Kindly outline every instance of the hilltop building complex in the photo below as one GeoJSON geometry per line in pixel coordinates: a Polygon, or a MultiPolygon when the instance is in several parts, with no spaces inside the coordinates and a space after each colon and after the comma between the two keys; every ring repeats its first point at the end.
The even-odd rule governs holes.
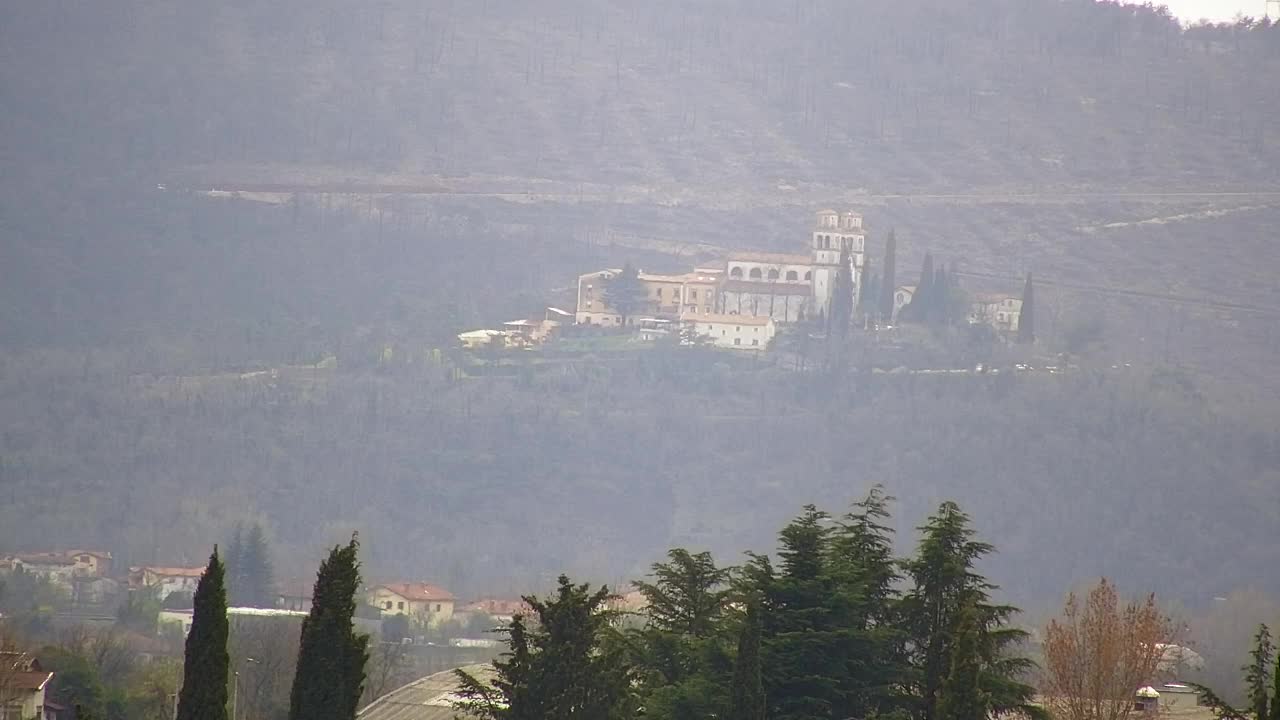
{"type": "MultiPolygon", "coordinates": [[[[769,319],[778,323],[792,323],[828,315],[842,258],[847,256],[852,280],[848,288],[856,299],[865,263],[866,234],[860,213],[825,210],[818,213],[809,240],[809,252],[800,253],[731,252],[722,264],[672,276],[639,272],[647,303],[641,311],[649,317],[677,320],[703,316],[745,316],[769,319]]],[[[579,276],[575,324],[583,325],[619,326],[624,316],[608,304],[606,284],[622,270],[604,269],[579,276]]],[[[627,316],[628,326],[643,318],[627,316]]]]}

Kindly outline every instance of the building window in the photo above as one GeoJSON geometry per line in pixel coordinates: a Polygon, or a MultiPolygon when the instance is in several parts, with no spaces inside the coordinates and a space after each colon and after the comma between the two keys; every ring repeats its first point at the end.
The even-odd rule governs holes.
{"type": "Polygon", "coordinates": [[[689,298],[690,302],[697,302],[697,291],[693,289],[689,289],[689,298]]]}
{"type": "Polygon", "coordinates": [[[779,280],[779,271],[776,269],[771,269],[768,274],[768,280],[779,280]]]}
{"type": "Polygon", "coordinates": [[[741,345],[741,339],[739,338],[735,338],[734,341],[734,345],[736,346],[741,345]]]}
{"type": "Polygon", "coordinates": [[[384,602],[384,609],[391,610],[393,603],[389,600],[384,602]]]}
{"type": "Polygon", "coordinates": [[[442,609],[442,605],[438,603],[436,606],[435,611],[440,613],[442,609]]]}
{"type": "Polygon", "coordinates": [[[750,270],[749,277],[756,280],[762,279],[762,272],[760,268],[754,268],[750,270]]]}
{"type": "Polygon", "coordinates": [[[401,601],[397,603],[397,609],[403,611],[405,603],[401,601]]]}
{"type": "Polygon", "coordinates": [[[758,340],[754,339],[751,341],[752,346],[758,346],[759,342],[758,340]]]}
{"type": "Polygon", "coordinates": [[[798,273],[793,270],[787,272],[786,277],[786,281],[798,281],[798,273]]]}
{"type": "Polygon", "coordinates": [[[810,271],[806,271],[804,279],[807,281],[811,281],[812,279],[812,272],[810,271]]]}
{"type": "Polygon", "coordinates": [[[663,296],[663,289],[660,287],[656,289],[656,295],[660,300],[663,296]]]}
{"type": "Polygon", "coordinates": [[[742,278],[743,274],[742,268],[740,266],[736,266],[730,269],[730,276],[733,278],[742,278]]]}

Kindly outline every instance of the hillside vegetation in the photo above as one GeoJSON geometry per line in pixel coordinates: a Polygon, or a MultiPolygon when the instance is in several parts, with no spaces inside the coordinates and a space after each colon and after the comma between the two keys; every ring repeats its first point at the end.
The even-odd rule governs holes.
{"type": "Polygon", "coordinates": [[[1274,374],[1280,124],[1280,31],[1273,26],[1181,29],[1161,11],[1076,0],[964,0],[934,7],[876,0],[625,2],[478,0],[82,4],[56,0],[6,8],[0,36],[0,550],[105,545],[126,562],[196,562],[239,521],[261,519],[281,548],[281,567],[308,567],[319,545],[362,533],[371,577],[436,579],[458,593],[523,591],[560,571],[610,580],[633,577],[672,545],[712,548],[729,561],[744,548],[770,548],[772,531],[808,501],[836,509],[882,481],[911,519],[954,497],[1001,550],[985,569],[1019,601],[1045,600],[1076,579],[1105,573],[1194,602],[1253,583],[1274,591],[1280,512],[1274,374]],[[855,374],[838,382],[700,355],[608,354],[508,377],[456,378],[447,348],[456,332],[563,303],[577,273],[630,260],[647,269],[681,269],[724,248],[795,249],[818,204],[864,209],[874,258],[889,226],[899,229],[898,282],[913,282],[924,251],[1005,291],[1028,269],[1037,274],[1041,355],[1069,352],[1078,373],[974,378],[855,374]],[[193,191],[259,183],[285,188],[280,204],[208,197],[193,191]],[[516,194],[408,196],[408,189],[516,194]]]}

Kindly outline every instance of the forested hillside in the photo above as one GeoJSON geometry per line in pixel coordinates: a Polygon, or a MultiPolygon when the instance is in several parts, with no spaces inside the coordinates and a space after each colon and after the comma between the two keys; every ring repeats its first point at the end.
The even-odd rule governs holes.
{"type": "Polygon", "coordinates": [[[95,5],[54,0],[6,7],[0,29],[0,551],[93,544],[118,552],[123,562],[197,562],[241,520],[262,520],[288,568],[359,529],[373,577],[437,579],[458,593],[523,591],[560,571],[608,580],[632,578],[671,545],[713,549],[729,563],[742,548],[771,548],[771,531],[809,501],[837,510],[879,481],[902,502],[898,517],[921,518],[942,499],[957,499],[1000,550],[985,569],[1020,602],[1045,600],[1076,579],[1106,573],[1195,603],[1248,584],[1275,585],[1280,509],[1275,403],[1280,209],[1280,28],[1267,26],[1182,29],[1161,11],[1077,0],[969,0],[926,6],[880,0],[542,1],[491,0],[168,3],[140,0],[95,5]],[[1041,356],[1067,352],[1078,373],[972,378],[857,373],[838,382],[715,358],[657,353],[585,358],[560,370],[458,380],[449,370],[453,334],[563,302],[576,274],[629,260],[646,269],[680,269],[726,248],[795,249],[821,204],[865,210],[874,260],[891,226],[899,232],[898,282],[913,282],[925,251],[999,290],[1029,270],[1040,280],[1041,356]],[[259,184],[286,189],[268,202],[210,197],[197,191],[259,184]]]}
{"type": "Polygon", "coordinates": [[[628,2],[565,0],[244,2],[174,4],[142,0],[93,6],[57,0],[9,8],[0,35],[4,157],[24,159],[25,170],[62,163],[89,177],[119,178],[127,168],[158,175],[230,180],[293,175],[338,180],[374,173],[532,179],[738,192],[812,183],[880,191],[1017,189],[1093,183],[1116,187],[1238,186],[1277,180],[1280,43],[1277,28],[1183,30],[1160,10],[1084,0],[962,0],[941,5],[841,0],[743,0],[628,2]]]}

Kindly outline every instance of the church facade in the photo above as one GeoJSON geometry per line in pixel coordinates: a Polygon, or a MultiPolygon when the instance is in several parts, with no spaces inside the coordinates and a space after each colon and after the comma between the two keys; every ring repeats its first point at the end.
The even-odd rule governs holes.
{"type": "MultiPolygon", "coordinates": [[[[770,318],[778,323],[793,323],[825,317],[830,311],[841,261],[847,254],[852,280],[850,290],[856,299],[865,266],[866,233],[860,213],[825,210],[818,213],[807,240],[808,253],[733,252],[719,265],[679,275],[654,275],[641,272],[639,278],[646,289],[647,304],[642,315],[665,319],[679,319],[687,315],[710,313],[770,318]]],[[[607,269],[579,276],[575,323],[587,325],[617,326],[622,323],[621,315],[608,306],[603,287],[621,270],[607,269]]],[[[633,323],[640,318],[630,317],[627,322],[633,323]]]]}

